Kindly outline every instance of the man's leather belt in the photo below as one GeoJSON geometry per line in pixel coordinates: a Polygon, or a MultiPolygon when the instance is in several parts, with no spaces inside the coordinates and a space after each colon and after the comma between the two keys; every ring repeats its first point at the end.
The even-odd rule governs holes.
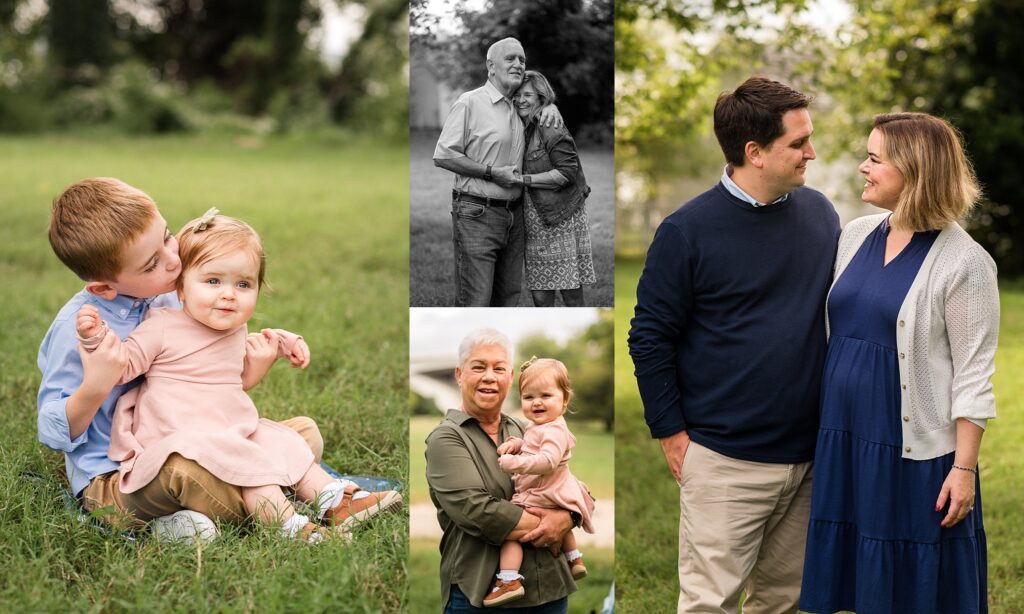
{"type": "Polygon", "coordinates": [[[488,207],[492,206],[505,208],[510,210],[518,206],[522,203],[522,196],[514,199],[499,199],[479,196],[456,190],[452,190],[453,199],[458,201],[482,205],[488,207]]]}

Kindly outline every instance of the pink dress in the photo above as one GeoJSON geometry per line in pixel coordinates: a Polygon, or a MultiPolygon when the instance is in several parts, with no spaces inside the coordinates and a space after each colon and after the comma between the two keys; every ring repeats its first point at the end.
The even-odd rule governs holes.
{"type": "Polygon", "coordinates": [[[582,518],[582,526],[587,533],[594,533],[592,518],[594,502],[585,483],[577,479],[570,471],[568,465],[576,439],[569,430],[564,418],[560,417],[553,421],[545,424],[530,426],[525,433],[520,453],[515,455],[502,455],[499,459],[500,468],[507,473],[513,473],[515,492],[511,502],[524,507],[559,508],[579,513],[582,518]]]}
{"type": "MultiPolygon", "coordinates": [[[[144,383],[121,397],[113,414],[109,458],[120,463],[120,488],[123,493],[134,492],[151,482],[172,452],[195,461],[224,482],[240,486],[295,485],[314,462],[311,450],[295,431],[259,416],[256,408],[243,389],[241,377],[245,353],[246,326],[224,332],[211,329],[177,309],[159,308],[150,310],[145,321],[124,341],[129,360],[123,383],[145,373],[144,383]]],[[[288,351],[298,338],[285,332],[282,351],[288,351]]]]}

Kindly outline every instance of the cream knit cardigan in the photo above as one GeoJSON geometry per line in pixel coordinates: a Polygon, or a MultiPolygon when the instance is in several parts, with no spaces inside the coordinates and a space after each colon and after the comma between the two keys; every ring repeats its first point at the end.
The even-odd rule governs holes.
{"type": "MultiPolygon", "coordinates": [[[[991,386],[999,323],[999,300],[995,265],[991,257],[955,222],[941,230],[925,258],[899,311],[896,334],[901,390],[902,458],[925,460],[938,457],[956,450],[956,418],[965,418],[985,429],[987,419],[995,417],[995,404],[991,386]]],[[[859,218],[849,223],[842,232],[837,253],[833,286],[868,236],[889,214],[885,213],[859,218]]]]}

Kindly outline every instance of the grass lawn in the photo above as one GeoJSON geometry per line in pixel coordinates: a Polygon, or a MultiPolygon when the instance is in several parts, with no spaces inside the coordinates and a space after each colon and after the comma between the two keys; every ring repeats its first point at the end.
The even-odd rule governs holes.
{"type": "MultiPolygon", "coordinates": [[[[437,133],[414,132],[410,144],[410,242],[411,246],[410,279],[411,307],[454,306],[454,258],[452,242],[451,195],[453,176],[451,172],[435,167],[432,161],[432,153],[437,140],[437,133]]],[[[614,267],[613,249],[614,239],[614,198],[613,155],[610,150],[584,149],[580,152],[588,182],[593,190],[586,204],[592,243],[597,284],[584,290],[584,300],[586,306],[612,306],[614,267]]],[[[519,306],[533,306],[524,282],[524,289],[519,306]]],[[[559,296],[556,306],[563,305],[559,296]]]]}
{"type": "Polygon", "coordinates": [[[60,489],[66,484],[62,456],[37,442],[34,402],[40,376],[35,363],[39,343],[56,311],[84,285],[53,256],[45,236],[52,199],[69,183],[87,176],[116,176],[150,193],[173,230],[212,207],[252,223],[265,242],[269,291],[264,291],[250,327],[279,326],[303,333],[312,350],[313,362],[304,373],[279,364],[251,394],[262,415],[274,419],[306,414],[318,421],[326,443],[325,460],[340,471],[406,479],[408,458],[406,414],[408,291],[406,148],[335,137],[259,141],[206,137],[141,138],[95,135],[0,139],[0,164],[5,177],[0,195],[0,276],[5,282],[0,333],[0,417],[6,425],[0,443],[0,557],[6,562],[0,597],[4,611],[322,611],[398,611],[406,594],[407,520],[405,513],[379,519],[359,532],[353,544],[304,545],[279,541],[265,531],[227,530],[221,539],[202,550],[151,543],[136,545],[81,524],[65,511],[60,489]]]}
{"type": "MultiPolygon", "coordinates": [[[[617,522],[617,604],[621,612],[666,612],[675,610],[677,595],[678,488],[670,476],[658,443],[650,438],[644,419],[625,339],[635,303],[635,289],[642,267],[642,260],[619,260],[616,264],[616,467],[630,469],[618,472],[622,479],[617,484],[618,501],[645,501],[641,512],[619,508],[618,519],[629,518],[631,522],[617,522]]],[[[1019,375],[1024,372],[1024,285],[1017,283],[1002,285],[1002,318],[994,384],[999,418],[990,423],[983,442],[980,462],[989,566],[989,601],[992,614],[1020,612],[1024,597],[1024,458],[1024,382],[1019,375]]]]}

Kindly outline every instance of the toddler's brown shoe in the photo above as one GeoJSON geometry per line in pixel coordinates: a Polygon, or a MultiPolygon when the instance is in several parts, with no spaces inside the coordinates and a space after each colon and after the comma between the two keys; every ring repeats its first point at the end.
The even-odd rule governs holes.
{"type": "Polygon", "coordinates": [[[494,607],[520,599],[525,596],[525,590],[520,580],[515,580],[508,582],[504,582],[501,580],[496,580],[491,592],[483,599],[483,607],[494,607]]]}
{"type": "Polygon", "coordinates": [[[362,489],[355,489],[351,491],[346,491],[341,502],[335,507],[327,511],[326,520],[328,524],[346,530],[356,523],[363,521],[386,510],[399,508],[402,503],[401,494],[395,491],[389,491],[371,492],[368,496],[358,499],[353,499],[352,495],[362,489]]]}
{"type": "Polygon", "coordinates": [[[584,564],[582,555],[569,563],[572,576],[574,580],[579,580],[584,578],[588,575],[588,571],[584,564]]]}

